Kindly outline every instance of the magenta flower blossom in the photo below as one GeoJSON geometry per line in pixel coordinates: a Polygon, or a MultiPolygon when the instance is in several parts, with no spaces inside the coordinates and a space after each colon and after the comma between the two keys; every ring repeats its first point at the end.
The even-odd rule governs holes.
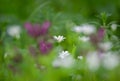
{"type": "Polygon", "coordinates": [[[100,41],[101,40],[104,38],[105,33],[105,29],[103,28],[99,28],[98,33],[97,33],[100,41]]]}
{"type": "Polygon", "coordinates": [[[90,35],[90,39],[91,43],[93,43],[97,48],[99,43],[100,42],[103,40],[105,33],[105,29],[103,28],[99,28],[97,34],[90,35]]]}
{"type": "Polygon", "coordinates": [[[50,26],[50,22],[46,21],[47,22],[43,23],[42,27],[41,25],[41,29],[40,33],[41,35],[45,35],[47,33],[50,26]]]}
{"type": "Polygon", "coordinates": [[[24,24],[26,25],[24,25],[29,35],[35,38],[39,37],[41,34],[41,36],[46,34],[47,33],[50,26],[50,22],[47,21],[42,24],[44,25],[36,24],[32,25],[32,24],[28,22],[26,23],[24,24]]]}
{"type": "Polygon", "coordinates": [[[39,44],[39,48],[41,53],[44,54],[48,53],[52,48],[52,44],[44,41],[40,41],[39,44]]]}

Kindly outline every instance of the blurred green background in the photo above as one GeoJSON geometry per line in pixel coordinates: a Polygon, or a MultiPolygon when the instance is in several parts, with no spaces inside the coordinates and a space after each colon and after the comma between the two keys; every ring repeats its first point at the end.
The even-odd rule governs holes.
{"type": "Polygon", "coordinates": [[[0,18],[4,16],[14,16],[20,19],[21,20],[26,20],[26,18],[28,18],[33,11],[40,5],[41,5],[46,2],[49,2],[49,7],[54,8],[52,9],[56,12],[64,12],[70,14],[80,14],[85,17],[87,18],[91,18],[100,13],[101,12],[105,11],[106,12],[112,14],[112,15],[111,19],[112,18],[119,20],[120,20],[120,0],[0,0],[0,18]]]}
{"type": "MultiPolygon", "coordinates": [[[[81,23],[85,21],[87,21],[92,19],[96,19],[96,18],[100,13],[105,12],[111,15],[108,20],[108,22],[113,21],[117,21],[117,24],[120,24],[120,0],[0,0],[0,27],[5,29],[7,23],[8,24],[21,24],[25,22],[26,21],[30,21],[34,19],[34,22],[38,22],[39,21],[48,19],[52,21],[54,17],[55,18],[57,19],[57,22],[62,21],[64,22],[65,18],[69,19],[70,20],[75,21],[77,23],[81,23]],[[65,14],[58,18],[56,18],[59,14],[60,13],[65,14]]],[[[120,26],[115,33],[119,38],[120,36],[119,32],[120,30],[120,26]]]]}

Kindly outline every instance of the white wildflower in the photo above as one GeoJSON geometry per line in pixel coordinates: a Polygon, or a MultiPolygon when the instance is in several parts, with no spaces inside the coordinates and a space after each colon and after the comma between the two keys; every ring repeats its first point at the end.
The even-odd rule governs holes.
{"type": "Polygon", "coordinates": [[[63,51],[59,53],[59,57],[62,59],[70,55],[71,54],[67,51],[63,51]]]}
{"type": "Polygon", "coordinates": [[[104,56],[103,60],[103,64],[104,68],[108,69],[109,70],[114,69],[117,65],[118,67],[119,62],[119,58],[116,54],[108,53],[104,56]]]}
{"type": "Polygon", "coordinates": [[[58,59],[58,58],[54,60],[52,64],[53,66],[54,67],[60,67],[61,65],[61,59],[58,59]]]}
{"type": "Polygon", "coordinates": [[[114,32],[117,28],[117,24],[112,24],[111,27],[111,28],[114,32]]]}
{"type": "Polygon", "coordinates": [[[89,24],[82,24],[84,25],[74,27],[73,30],[74,31],[80,33],[80,32],[85,34],[88,35],[89,35],[95,32],[95,30],[96,30],[94,26],[89,24]]]}
{"type": "Polygon", "coordinates": [[[80,40],[84,42],[86,42],[90,40],[90,38],[86,36],[81,36],[83,37],[79,37],[80,40]]]}
{"type": "Polygon", "coordinates": [[[91,34],[95,32],[95,27],[93,25],[85,24],[81,26],[84,28],[83,29],[83,33],[88,35],[91,34]]]}
{"type": "Polygon", "coordinates": [[[103,42],[105,43],[100,43],[99,46],[100,48],[106,51],[110,50],[112,47],[112,43],[110,42],[103,42]]]}
{"type": "Polygon", "coordinates": [[[73,32],[74,31],[78,33],[82,32],[82,27],[78,26],[76,26],[73,28],[73,32]]]}
{"type": "Polygon", "coordinates": [[[20,35],[21,31],[20,26],[15,25],[13,26],[8,27],[7,32],[9,35],[18,39],[20,38],[20,35]]]}
{"type": "Polygon", "coordinates": [[[62,53],[58,56],[59,57],[55,59],[52,64],[54,67],[63,67],[68,68],[72,66],[74,62],[74,60],[72,56],[70,55],[69,54],[66,50],[65,52],[60,52],[62,53]]]}
{"type": "Polygon", "coordinates": [[[87,61],[88,67],[90,70],[95,71],[99,68],[100,64],[100,60],[97,54],[97,52],[92,52],[94,53],[89,53],[87,57],[87,61]]]}
{"type": "Polygon", "coordinates": [[[64,59],[62,59],[58,58],[53,61],[53,66],[56,67],[63,67],[67,68],[72,66],[74,62],[74,59],[70,56],[69,56],[64,59]]]}
{"type": "Polygon", "coordinates": [[[83,59],[83,56],[78,56],[77,58],[81,60],[83,59]]]}
{"type": "Polygon", "coordinates": [[[58,41],[56,42],[60,42],[59,43],[63,41],[65,38],[66,37],[62,36],[58,35],[60,36],[56,36],[52,37],[56,40],[58,41]]]}

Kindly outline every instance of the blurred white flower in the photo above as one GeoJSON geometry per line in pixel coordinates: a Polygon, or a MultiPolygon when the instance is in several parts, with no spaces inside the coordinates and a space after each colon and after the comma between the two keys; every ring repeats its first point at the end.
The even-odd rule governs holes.
{"type": "Polygon", "coordinates": [[[7,31],[8,35],[9,35],[18,39],[20,38],[21,29],[20,26],[15,25],[13,26],[8,27],[7,31]]]}
{"type": "Polygon", "coordinates": [[[73,28],[73,32],[74,31],[78,33],[82,32],[82,27],[78,26],[76,26],[73,28]]]}
{"type": "Polygon", "coordinates": [[[112,24],[111,27],[111,28],[114,32],[117,28],[117,24],[112,24]]]}
{"type": "Polygon", "coordinates": [[[74,63],[74,59],[70,56],[67,57],[63,59],[58,58],[53,61],[53,66],[56,67],[63,67],[67,68],[71,67],[74,63]]]}
{"type": "Polygon", "coordinates": [[[83,29],[83,33],[88,35],[91,34],[95,32],[95,27],[93,25],[85,24],[81,26],[84,28],[83,29]]]}
{"type": "Polygon", "coordinates": [[[110,50],[112,47],[112,43],[110,42],[103,42],[105,43],[100,43],[99,46],[100,48],[106,51],[110,50]]]}
{"type": "Polygon", "coordinates": [[[65,38],[65,37],[58,35],[60,36],[53,36],[54,39],[58,41],[56,42],[60,42],[59,43],[63,41],[65,38]]]}
{"type": "Polygon", "coordinates": [[[95,32],[96,30],[94,26],[89,24],[84,24],[80,26],[75,26],[73,29],[73,31],[80,33],[85,33],[83,34],[89,35],[95,32]]]}
{"type": "Polygon", "coordinates": [[[100,58],[98,56],[97,52],[92,52],[94,53],[89,53],[87,56],[86,61],[88,65],[88,67],[91,71],[95,71],[99,68],[100,64],[100,58]]]}
{"type": "Polygon", "coordinates": [[[59,53],[59,57],[62,59],[63,59],[71,54],[67,51],[63,51],[59,53]]]}
{"type": "Polygon", "coordinates": [[[80,40],[84,42],[86,42],[90,40],[90,38],[86,36],[81,36],[83,37],[79,37],[80,40]]]}
{"type": "Polygon", "coordinates": [[[58,56],[59,57],[55,59],[52,64],[54,67],[63,67],[67,68],[71,67],[74,63],[74,59],[73,58],[68,52],[69,51],[64,51],[66,52],[60,52],[62,53],[58,56]]]}
{"type": "Polygon", "coordinates": [[[119,61],[119,57],[115,54],[113,54],[109,52],[109,54],[108,52],[105,56],[104,54],[103,60],[103,64],[104,68],[108,69],[109,70],[114,69],[117,65],[118,67],[119,61]]]}
{"type": "Polygon", "coordinates": [[[77,58],[81,60],[83,59],[83,56],[78,56],[77,58]]]}

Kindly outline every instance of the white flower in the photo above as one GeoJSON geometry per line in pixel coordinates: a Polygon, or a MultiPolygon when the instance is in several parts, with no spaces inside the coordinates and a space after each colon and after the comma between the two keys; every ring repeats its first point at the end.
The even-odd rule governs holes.
{"type": "Polygon", "coordinates": [[[63,59],[71,54],[67,51],[63,51],[59,53],[59,57],[62,59],[63,59]]]}
{"type": "Polygon", "coordinates": [[[97,54],[97,52],[92,52],[94,53],[89,53],[86,60],[88,65],[88,68],[93,71],[95,71],[99,68],[100,64],[100,60],[97,54]]]}
{"type": "Polygon", "coordinates": [[[82,24],[84,25],[74,27],[73,30],[74,31],[80,33],[80,32],[85,34],[88,35],[89,35],[95,32],[95,30],[96,30],[94,26],[89,24],[82,24]]]}
{"type": "Polygon", "coordinates": [[[115,54],[113,54],[109,52],[109,53],[106,54],[103,59],[103,64],[104,68],[108,69],[109,70],[114,69],[119,63],[119,59],[117,55],[115,54]]]}
{"type": "Polygon", "coordinates": [[[83,29],[83,33],[88,35],[91,34],[95,32],[95,27],[93,25],[85,24],[81,26],[84,28],[83,29]]]}
{"type": "Polygon", "coordinates": [[[112,24],[111,27],[111,28],[114,32],[117,28],[117,24],[112,24]]]}
{"type": "Polygon", "coordinates": [[[78,33],[82,32],[82,27],[78,26],[76,26],[73,28],[73,32],[74,31],[78,33]]]}
{"type": "Polygon", "coordinates": [[[79,37],[80,40],[84,42],[86,42],[90,40],[90,38],[86,36],[82,36],[84,37],[79,37]]]}
{"type": "Polygon", "coordinates": [[[52,65],[55,67],[63,67],[67,68],[71,67],[74,63],[74,59],[70,56],[67,57],[63,59],[59,58],[58,58],[54,60],[52,65]]]}
{"type": "Polygon", "coordinates": [[[61,42],[62,41],[66,38],[65,37],[58,35],[60,36],[56,36],[52,37],[56,40],[58,41],[56,42],[61,42]]]}
{"type": "Polygon", "coordinates": [[[110,42],[103,42],[105,43],[100,43],[99,46],[100,48],[106,51],[110,50],[112,47],[112,43],[110,42]]]}
{"type": "Polygon", "coordinates": [[[78,56],[77,58],[81,60],[83,59],[83,56],[78,56]]]}
{"type": "Polygon", "coordinates": [[[8,27],[7,32],[9,35],[18,39],[20,38],[20,35],[21,31],[20,26],[15,25],[13,26],[8,27]]]}
{"type": "Polygon", "coordinates": [[[55,59],[52,64],[54,67],[63,67],[67,68],[71,67],[74,63],[74,59],[73,58],[68,52],[69,51],[63,51],[59,54],[58,58],[55,59]]]}
{"type": "Polygon", "coordinates": [[[53,66],[54,67],[60,67],[61,65],[61,59],[58,59],[58,58],[54,60],[52,64],[53,66]]]}

